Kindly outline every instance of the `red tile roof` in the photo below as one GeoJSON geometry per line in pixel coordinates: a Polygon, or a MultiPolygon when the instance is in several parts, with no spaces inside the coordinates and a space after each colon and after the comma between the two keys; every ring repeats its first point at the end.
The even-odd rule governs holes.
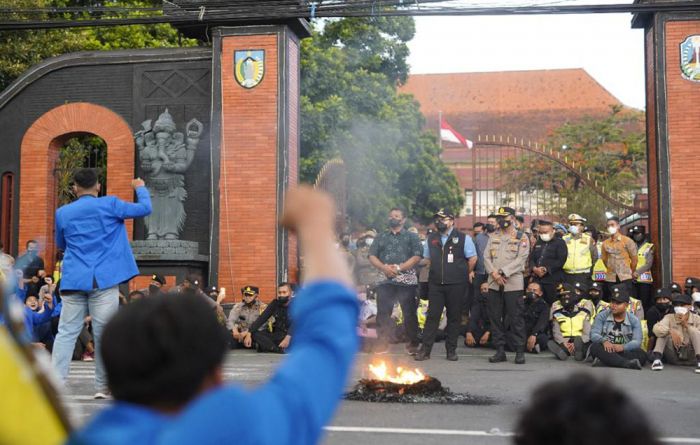
{"type": "Polygon", "coordinates": [[[478,135],[499,135],[543,141],[549,132],[567,122],[581,119],[585,116],[601,116],[609,113],[611,105],[622,105],[620,101],[597,82],[584,69],[561,69],[553,70],[440,74],[418,74],[409,76],[406,84],[400,88],[400,92],[412,94],[420,103],[422,112],[426,116],[428,128],[437,128],[438,112],[459,132],[469,139],[475,140],[478,135]]]}

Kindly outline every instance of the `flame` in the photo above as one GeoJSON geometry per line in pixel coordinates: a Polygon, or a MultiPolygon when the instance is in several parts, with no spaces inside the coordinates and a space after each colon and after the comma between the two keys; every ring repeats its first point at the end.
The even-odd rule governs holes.
{"type": "Polygon", "coordinates": [[[369,370],[377,380],[386,381],[398,384],[404,384],[409,385],[417,383],[425,379],[425,375],[418,369],[411,370],[400,367],[396,367],[396,373],[392,375],[388,369],[387,364],[383,361],[376,364],[369,364],[369,370]]]}

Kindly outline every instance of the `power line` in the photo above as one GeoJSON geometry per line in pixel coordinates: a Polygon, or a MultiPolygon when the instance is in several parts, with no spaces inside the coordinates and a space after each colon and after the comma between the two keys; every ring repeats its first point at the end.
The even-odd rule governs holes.
{"type": "MultiPolygon", "coordinates": [[[[466,6],[450,6],[453,2],[429,0],[416,1],[404,0],[380,0],[296,1],[244,0],[236,2],[217,0],[211,0],[204,3],[182,0],[176,4],[169,3],[165,8],[117,8],[120,13],[149,12],[159,13],[146,16],[131,17],[70,19],[26,19],[0,20],[0,31],[31,29],[51,29],[60,28],[159,24],[190,25],[237,23],[249,21],[278,20],[302,18],[379,17],[410,16],[488,16],[513,15],[592,14],[627,13],[633,14],[667,12],[700,12],[700,1],[681,1],[670,3],[638,4],[594,4],[588,5],[553,3],[542,5],[484,7],[466,6]]],[[[79,11],[71,8],[70,13],[115,12],[113,8],[83,8],[79,11]]],[[[17,9],[5,8],[0,11],[0,16],[7,14],[18,14],[17,9]]]]}

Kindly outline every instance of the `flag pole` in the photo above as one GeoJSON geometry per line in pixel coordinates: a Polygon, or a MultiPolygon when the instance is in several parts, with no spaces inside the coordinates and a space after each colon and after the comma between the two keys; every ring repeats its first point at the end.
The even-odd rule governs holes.
{"type": "Polygon", "coordinates": [[[438,131],[437,136],[438,134],[438,140],[440,149],[442,149],[442,139],[441,135],[442,123],[442,113],[440,110],[438,113],[438,131]]]}

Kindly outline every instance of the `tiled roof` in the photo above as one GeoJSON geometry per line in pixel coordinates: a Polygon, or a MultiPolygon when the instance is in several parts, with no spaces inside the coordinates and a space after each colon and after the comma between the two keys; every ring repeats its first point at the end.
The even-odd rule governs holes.
{"type": "Polygon", "coordinates": [[[523,71],[440,74],[418,74],[409,76],[406,84],[400,88],[401,92],[412,94],[420,102],[422,112],[426,116],[428,128],[437,128],[438,114],[441,110],[444,119],[467,138],[476,139],[477,135],[494,135],[513,136],[534,141],[543,141],[549,132],[567,122],[581,119],[586,116],[600,116],[608,114],[612,105],[622,105],[620,101],[598,83],[584,69],[562,69],[523,71]]]}

